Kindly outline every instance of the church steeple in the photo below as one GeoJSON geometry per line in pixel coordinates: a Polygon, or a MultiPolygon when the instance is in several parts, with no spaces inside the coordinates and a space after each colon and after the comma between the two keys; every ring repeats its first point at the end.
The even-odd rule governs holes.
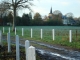
{"type": "Polygon", "coordinates": [[[52,8],[51,6],[50,14],[52,14],[52,8]]]}
{"type": "Polygon", "coordinates": [[[50,12],[48,18],[51,19],[52,19],[53,13],[52,12],[52,8],[51,6],[50,12]]]}

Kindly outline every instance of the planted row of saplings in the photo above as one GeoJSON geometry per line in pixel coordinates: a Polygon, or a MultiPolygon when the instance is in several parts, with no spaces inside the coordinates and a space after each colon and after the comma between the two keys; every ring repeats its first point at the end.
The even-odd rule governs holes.
{"type": "MultiPolygon", "coordinates": [[[[70,40],[74,39],[74,37],[77,39],[79,38],[79,31],[78,30],[75,30],[75,31],[74,30],[72,31],[72,30],[69,30],[69,31],[68,30],[62,31],[60,30],[59,32],[58,30],[52,29],[52,31],[47,31],[42,29],[40,31],[36,31],[31,28],[31,30],[29,31],[29,30],[26,30],[23,27],[22,30],[19,30],[17,28],[15,28],[15,32],[14,33],[16,36],[17,34],[21,36],[22,35],[22,36],[25,36],[26,35],[26,37],[29,37],[29,38],[35,38],[37,37],[41,39],[45,39],[46,37],[49,37],[50,39],[52,39],[52,40],[56,40],[58,37],[62,37],[63,40],[63,37],[65,37],[65,36],[68,37],[69,42],[72,42],[70,40]],[[45,37],[45,38],[44,38],[45,37]]],[[[11,34],[13,34],[13,32],[11,32],[10,28],[9,28],[9,31],[6,31],[10,33],[11,32],[11,34]]],[[[5,29],[3,28],[3,34],[5,32],[5,29]]],[[[60,40],[61,40],[61,39],[60,40]]],[[[66,39],[65,40],[66,40],[66,39]]]]}

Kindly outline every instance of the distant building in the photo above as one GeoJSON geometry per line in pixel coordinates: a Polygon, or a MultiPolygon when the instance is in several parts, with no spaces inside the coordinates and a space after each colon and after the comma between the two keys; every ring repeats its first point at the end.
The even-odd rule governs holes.
{"type": "Polygon", "coordinates": [[[50,13],[48,14],[49,15],[44,17],[44,21],[47,21],[49,19],[55,19],[56,15],[60,16],[57,18],[60,18],[61,17],[63,25],[76,25],[76,21],[72,18],[73,19],[70,19],[64,15],[62,15],[62,13],[58,10],[54,10],[56,11],[52,12],[52,8],[51,6],[50,13]]]}
{"type": "Polygon", "coordinates": [[[53,15],[52,10],[52,6],[48,17],[50,19],[51,19],[53,15]]]}
{"type": "Polygon", "coordinates": [[[52,19],[53,18],[52,7],[51,7],[50,11],[47,17],[46,14],[43,19],[45,21],[49,20],[47,19],[52,19]]]}
{"type": "Polygon", "coordinates": [[[76,25],[76,21],[74,19],[70,19],[65,16],[62,16],[62,20],[64,25],[76,25]]]}
{"type": "Polygon", "coordinates": [[[66,16],[62,16],[62,20],[64,25],[67,25],[68,23],[67,17],[66,16]]]}

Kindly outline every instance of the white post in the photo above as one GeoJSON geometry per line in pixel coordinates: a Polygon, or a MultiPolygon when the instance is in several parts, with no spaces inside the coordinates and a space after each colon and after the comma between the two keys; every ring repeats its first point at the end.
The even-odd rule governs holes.
{"type": "Polygon", "coordinates": [[[29,41],[27,39],[25,42],[25,48],[26,56],[26,60],[28,60],[28,49],[30,45],[29,41]]]}
{"type": "Polygon", "coordinates": [[[24,29],[22,27],[22,36],[24,36],[24,29]]]}
{"type": "Polygon", "coordinates": [[[9,28],[9,34],[10,32],[10,26],[9,28]]]}
{"type": "Polygon", "coordinates": [[[7,33],[7,38],[8,48],[8,52],[11,52],[11,44],[10,37],[10,33],[7,33]]]}
{"type": "Polygon", "coordinates": [[[19,37],[20,36],[16,35],[16,60],[20,60],[20,56],[19,45],[19,37]]]}
{"type": "Polygon", "coordinates": [[[43,32],[41,28],[41,40],[43,36],[43,32]]]}
{"type": "Polygon", "coordinates": [[[16,27],[15,29],[15,36],[16,34],[16,27]]]}
{"type": "Polygon", "coordinates": [[[35,48],[36,47],[30,46],[28,49],[28,60],[36,60],[35,48]]]}
{"type": "Polygon", "coordinates": [[[3,28],[3,34],[4,32],[4,26],[3,28]]]}
{"type": "Polygon", "coordinates": [[[72,30],[70,30],[69,33],[69,42],[72,42],[72,30]]]}
{"type": "Polygon", "coordinates": [[[31,39],[32,37],[32,27],[31,29],[31,39]]]}
{"type": "Polygon", "coordinates": [[[3,46],[2,43],[2,31],[0,31],[0,45],[3,46]]]}
{"type": "Polygon", "coordinates": [[[52,30],[52,35],[54,41],[55,39],[55,32],[53,28],[52,30]]]}

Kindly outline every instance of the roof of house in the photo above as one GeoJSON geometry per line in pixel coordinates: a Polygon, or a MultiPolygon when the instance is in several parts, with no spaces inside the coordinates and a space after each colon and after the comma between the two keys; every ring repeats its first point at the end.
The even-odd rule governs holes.
{"type": "Polygon", "coordinates": [[[67,17],[66,16],[62,16],[62,19],[67,19],[67,17]]]}

